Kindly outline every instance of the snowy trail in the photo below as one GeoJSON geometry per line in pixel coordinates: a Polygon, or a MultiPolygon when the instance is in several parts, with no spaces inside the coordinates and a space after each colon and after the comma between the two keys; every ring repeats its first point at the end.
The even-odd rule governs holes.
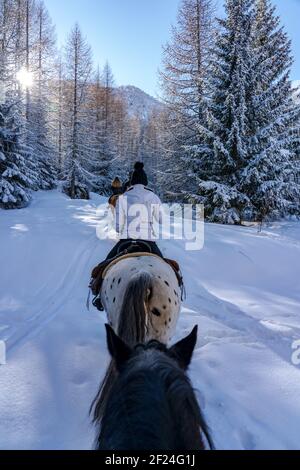
{"type": "MultiPolygon", "coordinates": [[[[57,274],[50,284],[48,279],[41,278],[41,287],[38,288],[34,297],[35,303],[30,305],[30,311],[27,313],[22,326],[16,329],[11,326],[11,332],[6,338],[7,349],[8,353],[16,347],[21,345],[23,340],[33,335],[50,321],[59,313],[67,300],[79,283],[85,268],[96,248],[98,244],[98,242],[92,229],[90,234],[82,239],[71,254],[69,261],[64,252],[65,260],[63,266],[60,259],[57,266],[62,265],[64,269],[57,277],[57,274]]],[[[45,218],[44,225],[41,222],[41,215],[32,218],[30,225],[33,227],[42,226],[45,233],[49,232],[48,224],[57,223],[55,218],[45,218]]],[[[28,252],[28,259],[34,262],[38,260],[40,253],[36,253],[36,244],[33,242],[28,252]]],[[[22,232],[24,229],[25,225],[17,224],[11,227],[21,227],[22,232]]],[[[57,222],[63,226],[63,220],[57,222]]],[[[47,264],[42,267],[47,271],[47,264]]],[[[16,263],[19,263],[19,259],[16,259],[16,263]]],[[[33,236],[29,233],[29,237],[33,236]]],[[[24,271],[24,279],[26,274],[24,271]]]]}
{"type": "MultiPolygon", "coordinates": [[[[96,208],[103,200],[96,196],[89,202],[69,200],[57,191],[36,193],[33,204],[27,209],[0,213],[0,338],[6,341],[8,352],[8,364],[0,367],[0,449],[91,449],[94,436],[87,411],[108,361],[104,331],[105,316],[95,311],[87,312],[85,306],[90,270],[107,252],[112,243],[96,239],[96,208]]],[[[199,327],[199,338],[191,370],[192,379],[211,429],[217,449],[300,449],[300,369],[291,364],[292,342],[300,338],[300,223],[286,223],[270,226],[259,236],[254,228],[206,226],[205,248],[200,252],[186,252],[181,241],[161,242],[162,251],[182,264],[187,290],[187,299],[183,307],[176,338],[182,337],[197,323],[199,327]]]]}

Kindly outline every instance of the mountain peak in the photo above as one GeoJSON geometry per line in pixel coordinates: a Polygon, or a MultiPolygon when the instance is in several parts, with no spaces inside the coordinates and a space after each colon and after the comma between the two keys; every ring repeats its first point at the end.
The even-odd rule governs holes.
{"type": "Polygon", "coordinates": [[[117,87],[115,92],[119,93],[126,103],[127,105],[127,110],[130,116],[135,117],[144,120],[148,120],[153,112],[158,111],[162,109],[163,104],[155,98],[137,87],[132,85],[131,85],[117,87]]]}

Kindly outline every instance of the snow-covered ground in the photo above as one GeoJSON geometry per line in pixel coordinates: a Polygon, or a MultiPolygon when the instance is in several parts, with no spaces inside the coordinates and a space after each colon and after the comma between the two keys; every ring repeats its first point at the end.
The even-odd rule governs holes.
{"type": "MultiPolygon", "coordinates": [[[[104,200],[96,196],[89,202],[71,201],[57,191],[36,193],[31,207],[18,211],[0,212],[0,338],[7,343],[7,365],[0,367],[0,449],[90,449],[94,435],[87,411],[108,361],[104,331],[105,315],[93,310],[88,313],[85,306],[90,269],[107,254],[112,242],[98,240],[96,236],[96,206],[104,200]]],[[[185,277],[187,294],[178,329],[177,338],[189,332],[195,324],[199,324],[199,338],[191,370],[191,377],[218,449],[300,449],[300,369],[291,363],[293,340],[300,340],[300,223],[277,223],[258,234],[256,229],[209,225],[205,229],[205,248],[199,252],[186,252],[182,241],[161,242],[165,254],[180,261],[185,277]]]]}

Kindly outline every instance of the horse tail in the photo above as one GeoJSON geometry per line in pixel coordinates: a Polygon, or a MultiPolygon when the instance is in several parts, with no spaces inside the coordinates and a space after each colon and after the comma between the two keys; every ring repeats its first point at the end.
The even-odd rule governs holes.
{"type": "MultiPolygon", "coordinates": [[[[139,343],[144,343],[151,318],[148,314],[148,305],[153,293],[153,280],[151,275],[147,272],[142,272],[133,277],[129,283],[124,295],[123,303],[120,312],[118,329],[117,333],[129,346],[133,346],[139,343]]],[[[111,361],[104,378],[100,386],[98,393],[93,402],[90,409],[90,413],[93,414],[93,421],[97,422],[101,421],[110,392],[117,376],[117,372],[114,361],[111,361]]]]}
{"type": "Polygon", "coordinates": [[[135,276],[130,282],[125,293],[123,302],[119,317],[118,334],[128,345],[133,346],[139,343],[145,342],[147,330],[151,319],[148,313],[148,305],[153,293],[153,280],[151,275],[147,272],[142,272],[135,276]]]}

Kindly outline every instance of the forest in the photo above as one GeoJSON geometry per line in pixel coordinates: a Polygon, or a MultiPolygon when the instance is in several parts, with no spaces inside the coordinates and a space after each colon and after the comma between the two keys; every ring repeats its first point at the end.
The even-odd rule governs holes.
{"type": "Polygon", "coordinates": [[[49,190],[59,185],[66,194],[74,199],[88,199],[90,190],[106,196],[109,192],[112,179],[116,175],[126,180],[135,160],[141,160],[146,164],[152,186],[166,202],[188,202],[204,204],[207,221],[240,225],[244,221],[258,221],[300,216],[299,92],[290,80],[290,71],[293,60],[290,41],[270,0],[226,0],[224,18],[217,18],[214,0],[182,0],[168,43],[162,46],[162,59],[158,78],[162,93],[157,100],[132,87],[118,87],[108,62],[102,70],[93,62],[91,48],[79,25],[75,23],[64,46],[58,49],[54,25],[42,0],[0,0],[0,207],[4,209],[22,208],[30,203],[33,190],[49,190]],[[145,112],[131,112],[128,102],[137,110],[142,99],[145,112]]]}

